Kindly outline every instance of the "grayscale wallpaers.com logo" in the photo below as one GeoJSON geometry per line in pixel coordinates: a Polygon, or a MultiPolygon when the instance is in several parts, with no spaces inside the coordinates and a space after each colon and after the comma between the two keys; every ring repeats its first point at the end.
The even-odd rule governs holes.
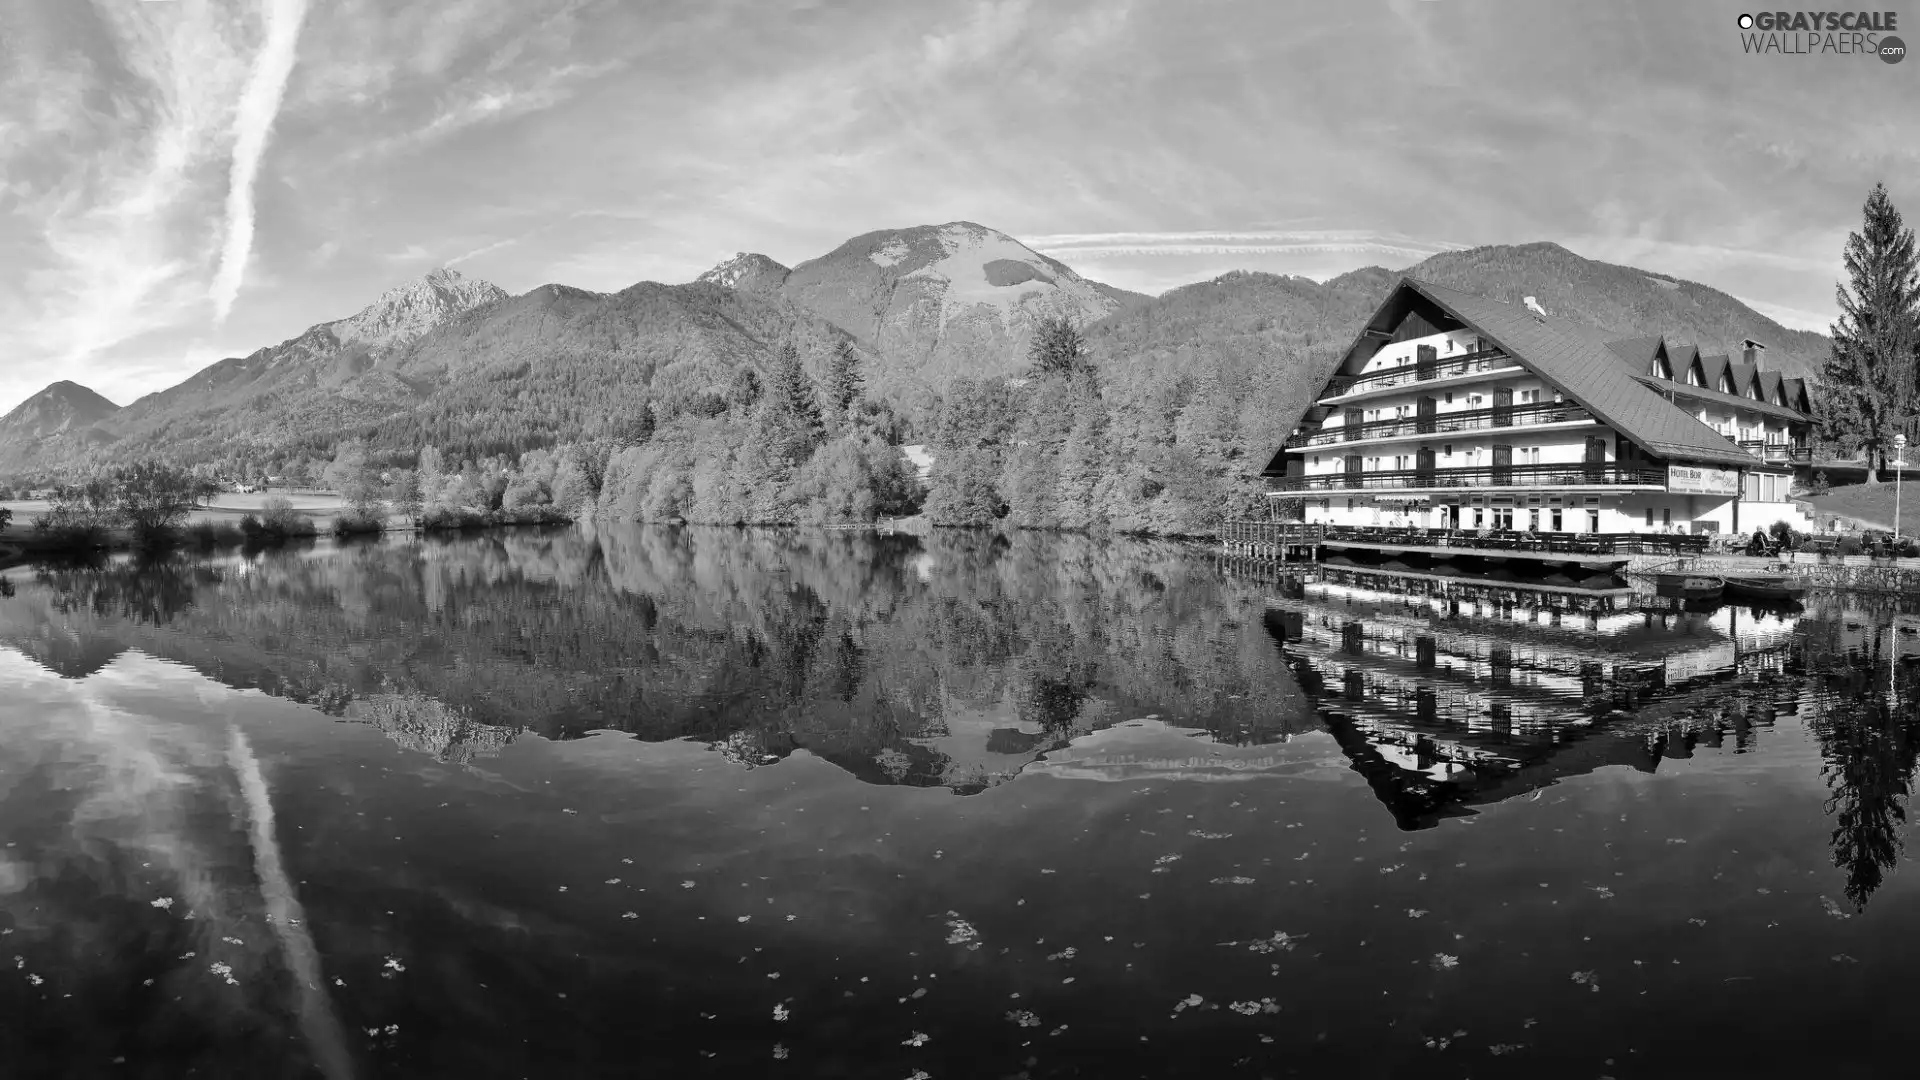
{"type": "Polygon", "coordinates": [[[1903,41],[1892,33],[1897,29],[1897,12],[1790,12],[1778,11],[1739,15],[1737,20],[1744,52],[1756,54],[1809,55],[1816,54],[1849,55],[1877,57],[1886,64],[1898,64],[1907,54],[1903,41]]]}

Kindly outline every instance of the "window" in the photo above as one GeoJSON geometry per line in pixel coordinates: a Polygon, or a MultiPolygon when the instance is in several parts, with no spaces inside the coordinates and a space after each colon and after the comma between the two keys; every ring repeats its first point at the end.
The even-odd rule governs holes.
{"type": "Polygon", "coordinates": [[[1474,529],[1479,529],[1484,527],[1484,510],[1479,507],[1474,507],[1472,515],[1472,524],[1474,529]]]}
{"type": "Polygon", "coordinates": [[[1447,352],[1450,356],[1455,351],[1456,343],[1453,339],[1449,338],[1447,341],[1447,352]]]}
{"type": "Polygon", "coordinates": [[[1556,532],[1560,532],[1564,531],[1562,509],[1555,508],[1550,511],[1550,523],[1551,531],[1556,532]]]}
{"type": "Polygon", "coordinates": [[[1600,532],[1600,511],[1597,509],[1590,509],[1587,511],[1588,521],[1588,531],[1594,533],[1600,532]]]}
{"type": "Polygon", "coordinates": [[[1689,368],[1686,379],[1687,384],[1696,387],[1702,387],[1703,385],[1699,369],[1697,365],[1689,368]]]}
{"type": "Polygon", "coordinates": [[[1445,403],[1449,404],[1453,404],[1453,393],[1449,391],[1445,393],[1445,403]]]}
{"type": "Polygon", "coordinates": [[[1670,527],[1672,523],[1672,511],[1670,507],[1662,509],[1662,524],[1670,527]]]}
{"type": "Polygon", "coordinates": [[[1540,510],[1531,508],[1528,512],[1528,530],[1534,532],[1538,532],[1540,527],[1540,510]]]}
{"type": "Polygon", "coordinates": [[[1312,457],[1312,464],[1317,467],[1321,464],[1321,460],[1320,456],[1316,455],[1312,457]]]}
{"type": "Polygon", "coordinates": [[[1654,511],[1652,507],[1648,507],[1646,511],[1645,525],[1650,528],[1654,525],[1654,511]]]}
{"type": "Polygon", "coordinates": [[[1453,448],[1452,444],[1443,444],[1443,451],[1444,455],[1450,457],[1453,453],[1453,448]]]}
{"type": "Polygon", "coordinates": [[[1736,392],[1731,379],[1729,375],[1723,373],[1720,379],[1720,391],[1724,393],[1732,394],[1736,392]]]}
{"type": "Polygon", "coordinates": [[[1484,402],[1484,396],[1480,394],[1472,394],[1468,399],[1468,405],[1475,407],[1480,407],[1484,402]]]}
{"type": "Polygon", "coordinates": [[[1537,389],[1520,390],[1517,395],[1519,404],[1535,404],[1539,402],[1540,398],[1540,391],[1537,389]]]}

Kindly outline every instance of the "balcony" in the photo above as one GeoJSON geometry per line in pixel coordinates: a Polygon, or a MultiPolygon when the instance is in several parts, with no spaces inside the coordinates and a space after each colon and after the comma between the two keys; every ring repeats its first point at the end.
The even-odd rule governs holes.
{"type": "Polygon", "coordinates": [[[1544,403],[1454,412],[1429,416],[1388,419],[1329,429],[1293,436],[1284,443],[1287,449],[1331,445],[1345,442],[1493,430],[1514,427],[1597,422],[1596,418],[1582,407],[1569,403],[1544,403]]]}
{"type": "Polygon", "coordinates": [[[1321,401],[1384,390],[1401,386],[1484,373],[1505,372],[1520,373],[1523,369],[1501,350],[1482,350],[1453,357],[1404,365],[1356,376],[1338,377],[1331,380],[1321,396],[1321,401]]]}
{"type": "Polygon", "coordinates": [[[1533,558],[1551,562],[1637,554],[1682,556],[1702,554],[1710,542],[1706,535],[1643,533],[1527,533],[1510,531],[1361,526],[1336,526],[1291,522],[1228,521],[1223,526],[1220,537],[1227,544],[1305,547],[1317,544],[1334,548],[1352,548],[1465,555],[1533,558]]]}
{"type": "Polygon", "coordinates": [[[1811,462],[1811,447],[1803,444],[1793,444],[1760,440],[1740,440],[1737,445],[1758,459],[1772,464],[1805,464],[1811,462]]]}
{"type": "Polygon", "coordinates": [[[1575,463],[1504,465],[1475,467],[1333,472],[1309,476],[1270,478],[1268,495],[1412,491],[1598,487],[1664,489],[1668,478],[1664,467],[1579,462],[1575,463]]]}

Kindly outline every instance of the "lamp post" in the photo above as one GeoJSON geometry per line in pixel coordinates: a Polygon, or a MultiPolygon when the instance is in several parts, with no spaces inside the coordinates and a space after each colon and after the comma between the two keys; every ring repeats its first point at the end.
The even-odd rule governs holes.
{"type": "Polygon", "coordinates": [[[1901,477],[1906,464],[1904,460],[1904,450],[1908,440],[1904,433],[1897,433],[1894,437],[1895,460],[1891,463],[1896,473],[1896,511],[1893,526],[1893,531],[1896,544],[1902,534],[1900,512],[1901,490],[1901,477]]]}

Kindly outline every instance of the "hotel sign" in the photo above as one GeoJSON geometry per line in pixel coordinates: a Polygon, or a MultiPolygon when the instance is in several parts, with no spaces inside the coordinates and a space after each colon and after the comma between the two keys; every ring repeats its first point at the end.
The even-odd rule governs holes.
{"type": "Polygon", "coordinates": [[[1734,470],[1678,465],[1669,465],[1667,489],[1670,493],[1702,494],[1736,496],[1739,492],[1740,486],[1739,473],[1734,470]]]}

